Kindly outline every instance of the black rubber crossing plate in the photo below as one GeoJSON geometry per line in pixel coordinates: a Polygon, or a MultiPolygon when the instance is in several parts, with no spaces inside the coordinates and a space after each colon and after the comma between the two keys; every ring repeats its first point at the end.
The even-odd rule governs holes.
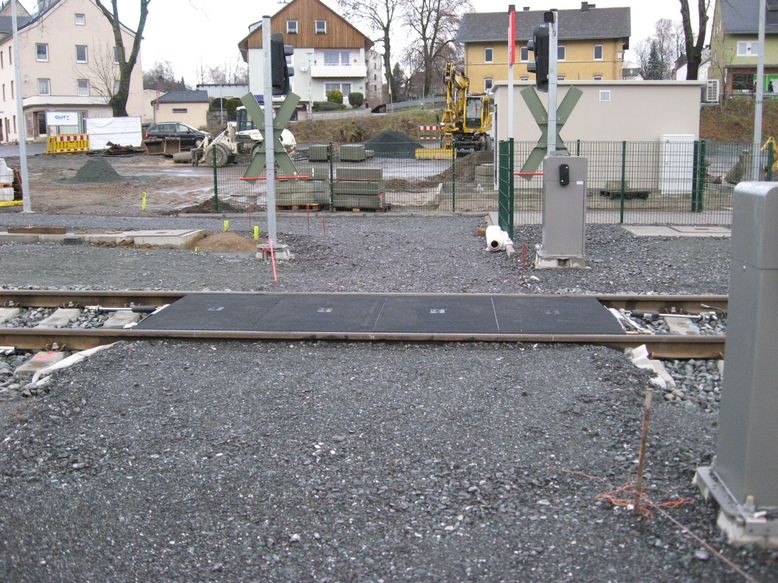
{"type": "Polygon", "coordinates": [[[492,296],[501,334],[623,334],[624,330],[613,315],[594,298],[511,296],[492,296]]]}
{"type": "Polygon", "coordinates": [[[380,333],[497,334],[498,328],[492,303],[490,296],[476,296],[451,295],[447,296],[388,296],[374,331],[380,333]]]}
{"type": "Polygon", "coordinates": [[[595,298],[478,295],[278,294],[189,294],[165,309],[143,320],[137,328],[149,330],[207,330],[343,334],[354,333],[399,334],[459,334],[463,335],[528,334],[624,334],[623,330],[614,317],[595,298]]]}

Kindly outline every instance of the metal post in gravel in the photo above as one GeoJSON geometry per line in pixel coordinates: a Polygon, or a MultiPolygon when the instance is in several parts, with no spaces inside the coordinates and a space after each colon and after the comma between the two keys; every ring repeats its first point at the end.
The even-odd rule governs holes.
{"type": "Polygon", "coordinates": [[[622,141],[621,164],[621,174],[620,197],[620,224],[624,224],[625,200],[626,178],[625,179],[626,167],[626,157],[627,141],[622,141]]]}
{"type": "Polygon", "coordinates": [[[216,152],[216,145],[212,143],[212,166],[213,170],[214,192],[214,206],[215,212],[219,212],[220,210],[219,206],[218,189],[217,157],[216,152]]]}
{"type": "Polygon", "coordinates": [[[330,210],[334,212],[335,211],[334,202],[334,186],[333,181],[334,177],[333,166],[334,151],[332,142],[329,142],[327,152],[328,156],[329,170],[329,180],[330,206],[330,210]]]}
{"type": "Polygon", "coordinates": [[[638,466],[634,492],[634,506],[633,511],[635,515],[640,514],[640,508],[642,492],[642,486],[645,463],[650,416],[653,393],[653,389],[649,386],[646,391],[643,410],[643,415],[641,431],[641,437],[638,466]]]}
{"type": "Polygon", "coordinates": [[[456,186],[455,187],[456,173],[456,147],[452,144],[452,197],[452,212],[455,212],[456,186]]]}

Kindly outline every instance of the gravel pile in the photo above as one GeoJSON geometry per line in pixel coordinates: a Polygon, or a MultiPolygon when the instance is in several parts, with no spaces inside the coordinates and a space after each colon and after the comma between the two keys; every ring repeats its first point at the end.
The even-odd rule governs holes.
{"type": "Polygon", "coordinates": [[[376,157],[389,158],[415,158],[415,153],[418,148],[423,148],[422,144],[413,138],[401,132],[389,130],[380,133],[370,140],[366,142],[365,147],[373,151],[376,157]]]}
{"type": "MultiPolygon", "coordinates": [[[[53,377],[40,399],[0,398],[0,572],[17,581],[81,579],[324,581],[422,581],[486,580],[669,581],[734,580],[731,570],[659,513],[650,521],[595,498],[634,479],[643,396],[650,375],[633,367],[622,354],[605,348],[483,344],[239,343],[146,342],[119,345],[53,377]]],[[[539,272],[487,249],[474,232],[480,217],[316,216],[279,216],[279,230],[297,258],[279,266],[280,284],[273,287],[271,267],[247,255],[167,250],[0,244],[3,285],[13,287],[332,291],[535,293],[727,293],[728,239],[637,238],[615,226],[593,226],[587,229],[588,269],[539,272]]],[[[716,506],[702,501],[690,482],[696,466],[709,463],[715,448],[715,387],[720,381],[708,361],[669,363],[684,399],[654,399],[646,483],[653,501],[682,496],[692,500],[669,514],[760,581],[776,581],[778,554],[752,548],[730,549],[715,527],[716,506]]],[[[220,229],[222,218],[121,219],[67,217],[71,227],[220,229]]],[[[521,227],[516,241],[539,242],[540,229],[521,227]]],[[[250,234],[254,221],[233,217],[231,229],[250,234]]],[[[36,217],[36,223],[62,224],[62,217],[36,217]]]]}
{"type": "Polygon", "coordinates": [[[110,163],[104,157],[92,157],[78,170],[73,178],[63,180],[62,182],[78,184],[79,183],[99,183],[118,182],[126,179],[119,175],[110,163]]]}

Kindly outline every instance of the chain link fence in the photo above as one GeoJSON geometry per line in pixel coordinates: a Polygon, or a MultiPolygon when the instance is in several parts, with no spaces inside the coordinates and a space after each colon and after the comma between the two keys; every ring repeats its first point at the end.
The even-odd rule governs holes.
{"type": "MultiPolygon", "coordinates": [[[[498,190],[498,169],[500,165],[495,152],[461,152],[425,147],[411,139],[361,144],[315,144],[299,147],[293,158],[299,174],[299,178],[276,181],[276,202],[279,210],[359,211],[424,214],[497,212],[501,202],[498,190]]],[[[757,155],[762,180],[773,180],[773,150],[758,151],[750,144],[695,141],[659,142],[591,142],[575,141],[567,143],[571,154],[587,157],[589,166],[587,184],[587,221],[595,223],[727,225],[731,223],[732,196],[735,184],[752,176],[753,157],[757,155]]],[[[266,210],[266,185],[264,179],[248,180],[243,178],[251,159],[245,156],[234,164],[214,169],[214,211],[252,212],[266,210]]],[[[540,223],[542,210],[542,175],[517,175],[513,181],[513,212],[516,224],[540,223]]],[[[514,141],[514,167],[519,170],[536,143],[514,141]]]]}

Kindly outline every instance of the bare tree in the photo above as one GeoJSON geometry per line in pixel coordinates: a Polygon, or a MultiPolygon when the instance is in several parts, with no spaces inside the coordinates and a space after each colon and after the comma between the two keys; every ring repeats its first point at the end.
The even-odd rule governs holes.
{"type": "Polygon", "coordinates": [[[178,90],[183,90],[188,89],[183,79],[177,80],[170,60],[165,61],[158,61],[149,69],[143,72],[143,88],[156,90],[162,92],[166,92],[178,90]]]}
{"type": "Polygon", "coordinates": [[[636,50],[641,76],[645,79],[671,79],[682,54],[681,47],[681,41],[678,25],[667,19],[661,19],[656,22],[654,35],[638,43],[636,50]]]}
{"type": "Polygon", "coordinates": [[[697,0],[697,16],[698,18],[696,39],[692,25],[689,4],[689,0],[679,0],[682,19],[682,24],[684,40],[684,49],[687,66],[687,80],[697,80],[707,33],[708,12],[712,0],[697,0]]]}
{"type": "Polygon", "coordinates": [[[111,10],[107,8],[101,3],[106,0],[102,0],[95,3],[111,25],[113,31],[119,70],[119,84],[117,89],[109,99],[109,103],[112,107],[113,117],[123,117],[128,115],[126,107],[129,94],[131,75],[137,60],[148,13],[148,6],[151,0],[139,0],[140,10],[139,20],[134,35],[132,47],[128,57],[124,42],[122,32],[122,25],[119,18],[118,0],[111,0],[111,10]]]}
{"type": "Polygon", "coordinates": [[[391,57],[391,30],[401,5],[401,0],[340,0],[339,4],[344,10],[346,16],[362,20],[369,26],[371,31],[379,32],[382,36],[378,40],[383,46],[383,63],[386,80],[393,92],[395,87],[391,57]]]}
{"type": "Polygon", "coordinates": [[[110,102],[118,87],[119,75],[118,66],[115,61],[114,52],[110,46],[104,45],[92,51],[92,56],[91,63],[89,67],[90,75],[89,85],[96,93],[110,102]]]}
{"type": "Polygon", "coordinates": [[[405,0],[405,6],[404,21],[416,34],[416,38],[410,49],[417,54],[420,66],[423,73],[422,94],[426,96],[432,93],[435,70],[443,67],[442,59],[448,46],[453,45],[462,12],[472,8],[469,0],[405,0]]]}

